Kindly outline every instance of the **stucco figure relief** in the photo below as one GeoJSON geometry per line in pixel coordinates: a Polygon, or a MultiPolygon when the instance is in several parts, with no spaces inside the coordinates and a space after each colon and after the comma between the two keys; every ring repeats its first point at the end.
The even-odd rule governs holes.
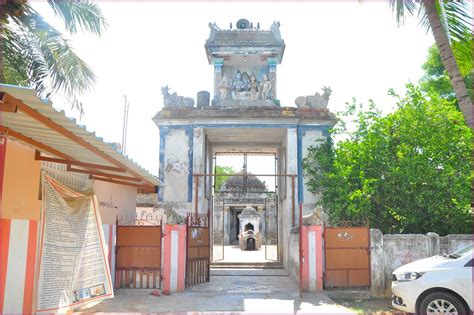
{"type": "Polygon", "coordinates": [[[221,100],[227,99],[229,94],[230,87],[230,83],[227,77],[227,76],[224,75],[219,84],[219,95],[221,100]]]}
{"type": "Polygon", "coordinates": [[[237,70],[231,81],[225,74],[218,84],[218,88],[220,100],[232,99],[233,100],[251,100],[255,101],[260,100],[272,100],[271,92],[273,84],[266,74],[263,74],[262,79],[259,81],[256,74],[251,73],[251,74],[237,70]]]}
{"type": "Polygon", "coordinates": [[[173,157],[169,158],[168,158],[166,162],[165,172],[167,173],[171,173],[182,174],[187,175],[188,171],[186,165],[186,163],[182,162],[180,162],[177,158],[173,157]]]}
{"type": "Polygon", "coordinates": [[[171,94],[169,93],[170,89],[168,86],[166,86],[161,88],[161,90],[163,97],[164,106],[167,107],[193,107],[194,105],[194,99],[187,97],[180,96],[175,92],[171,94]]]}
{"type": "Polygon", "coordinates": [[[258,100],[259,98],[259,87],[258,82],[256,76],[252,74],[250,77],[250,99],[253,100],[258,100]]]}
{"type": "Polygon", "coordinates": [[[277,40],[282,40],[280,29],[280,22],[276,21],[274,21],[270,29],[274,35],[277,40]]]}
{"type": "Polygon", "coordinates": [[[217,34],[217,32],[219,29],[219,28],[215,22],[214,23],[210,23],[208,24],[210,29],[210,35],[209,40],[212,41],[214,40],[217,34]]]}
{"type": "Polygon", "coordinates": [[[321,206],[316,206],[313,211],[312,213],[303,216],[303,224],[306,225],[320,225],[328,221],[328,218],[323,209],[321,206]]]}
{"type": "Polygon", "coordinates": [[[322,96],[321,94],[316,92],[315,95],[305,96],[301,96],[297,98],[296,97],[295,104],[296,104],[298,108],[327,108],[329,98],[332,92],[331,88],[326,86],[322,88],[323,92],[322,96]]]}
{"type": "Polygon", "coordinates": [[[269,78],[265,75],[264,74],[263,79],[261,84],[262,88],[262,99],[265,100],[271,100],[271,94],[272,84],[269,78]]]}

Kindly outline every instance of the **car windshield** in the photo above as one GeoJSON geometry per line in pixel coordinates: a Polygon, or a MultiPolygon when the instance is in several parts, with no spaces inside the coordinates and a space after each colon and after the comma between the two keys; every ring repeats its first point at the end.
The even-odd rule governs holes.
{"type": "Polygon", "coordinates": [[[454,258],[458,258],[463,256],[473,251],[473,245],[471,244],[452,253],[447,255],[446,256],[454,258]]]}

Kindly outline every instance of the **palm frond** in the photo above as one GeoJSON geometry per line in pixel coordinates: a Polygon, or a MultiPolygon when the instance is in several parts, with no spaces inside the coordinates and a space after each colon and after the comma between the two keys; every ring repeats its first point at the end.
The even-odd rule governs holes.
{"type": "Polygon", "coordinates": [[[57,16],[63,20],[65,27],[71,34],[77,33],[78,29],[92,33],[100,36],[107,26],[106,20],[97,4],[89,1],[76,1],[54,0],[48,0],[48,2],[57,16]]]}
{"type": "MultiPolygon", "coordinates": [[[[443,9],[442,9],[439,2],[435,1],[437,11],[439,15],[444,13],[447,26],[444,26],[450,40],[450,44],[457,62],[462,76],[468,75],[472,70],[472,50],[473,46],[472,27],[472,17],[469,10],[469,7],[465,1],[449,1],[443,0],[443,9]]],[[[420,25],[425,28],[428,33],[430,30],[430,25],[427,16],[424,11],[423,6],[420,6],[420,25]]]]}
{"type": "Polygon", "coordinates": [[[47,97],[53,92],[57,92],[67,97],[71,102],[71,106],[81,108],[78,97],[93,86],[95,77],[92,71],[83,60],[76,55],[69,43],[62,35],[42,18],[39,14],[32,10],[29,14],[16,18],[15,21],[18,25],[27,47],[24,52],[24,58],[30,61],[28,68],[28,73],[29,83],[42,94],[47,97]]]}
{"type": "MultiPolygon", "coordinates": [[[[443,0],[443,6],[445,15],[448,28],[448,35],[451,41],[466,41],[466,34],[472,34],[472,17],[469,10],[469,7],[465,1],[449,1],[443,0]]],[[[420,25],[424,27],[428,32],[430,29],[430,25],[427,16],[424,11],[422,6],[420,6],[420,25]]],[[[442,14],[440,6],[438,1],[435,1],[436,6],[438,14],[442,14]]]]}
{"type": "Polygon", "coordinates": [[[29,47],[28,43],[22,35],[11,30],[8,24],[5,25],[0,35],[0,39],[2,42],[2,51],[3,71],[5,83],[23,86],[28,86],[28,59],[25,58],[25,53],[29,47]]]}
{"type": "Polygon", "coordinates": [[[450,38],[454,41],[466,41],[466,34],[472,34],[472,17],[470,13],[468,5],[462,1],[449,1],[444,3],[444,9],[446,14],[447,22],[449,26],[449,34],[450,38]]]}
{"type": "Polygon", "coordinates": [[[408,15],[414,15],[417,10],[417,3],[413,0],[389,0],[389,6],[393,9],[391,10],[395,13],[396,21],[399,26],[403,24],[404,24],[405,20],[408,15]]]}
{"type": "Polygon", "coordinates": [[[462,76],[465,77],[472,74],[473,66],[472,54],[473,48],[473,41],[472,34],[470,32],[464,35],[465,41],[452,41],[452,49],[462,76]]]}

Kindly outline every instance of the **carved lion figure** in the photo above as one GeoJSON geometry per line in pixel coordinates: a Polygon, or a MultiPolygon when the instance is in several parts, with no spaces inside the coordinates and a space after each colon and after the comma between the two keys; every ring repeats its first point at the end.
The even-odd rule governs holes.
{"type": "Polygon", "coordinates": [[[166,86],[161,88],[161,92],[163,96],[163,100],[165,108],[166,107],[193,107],[194,105],[194,99],[177,95],[176,91],[172,94],[169,93],[170,89],[168,86],[166,86]]]}

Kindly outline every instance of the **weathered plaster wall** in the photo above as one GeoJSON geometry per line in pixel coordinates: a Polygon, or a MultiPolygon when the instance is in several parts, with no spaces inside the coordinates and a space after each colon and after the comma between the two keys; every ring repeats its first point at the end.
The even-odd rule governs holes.
{"type": "Polygon", "coordinates": [[[289,233],[289,249],[288,266],[287,271],[292,280],[297,284],[299,283],[299,231],[296,227],[289,233]]]}
{"type": "MultiPolygon", "coordinates": [[[[324,137],[322,130],[312,130],[310,129],[306,130],[303,128],[300,132],[302,137],[301,141],[302,149],[302,158],[305,158],[307,156],[309,147],[316,144],[316,141],[324,137]]],[[[315,195],[308,191],[306,183],[306,179],[303,175],[302,187],[303,203],[303,216],[312,212],[314,207],[314,203],[319,200],[320,197],[315,195]]]]}
{"type": "Polygon", "coordinates": [[[164,145],[163,168],[160,167],[160,172],[163,172],[164,188],[164,200],[167,202],[189,202],[188,197],[189,182],[188,179],[190,164],[189,150],[192,149],[189,145],[189,135],[185,129],[170,129],[164,137],[164,145]]]}
{"type": "Polygon", "coordinates": [[[136,188],[117,184],[100,181],[94,181],[93,187],[98,201],[101,218],[103,224],[115,224],[117,215],[135,216],[136,212],[136,188]]]}
{"type": "Polygon", "coordinates": [[[4,168],[0,214],[2,218],[13,219],[39,220],[41,206],[40,195],[40,176],[41,162],[35,160],[35,150],[17,141],[6,139],[6,147],[4,168]]]}
{"type": "Polygon", "coordinates": [[[392,274],[395,269],[410,262],[424,258],[430,257],[441,253],[452,252],[472,243],[472,239],[473,235],[449,235],[444,237],[440,237],[435,233],[428,233],[427,235],[417,234],[392,234],[384,235],[377,229],[371,229],[370,233],[371,239],[371,281],[372,283],[371,292],[373,296],[391,296],[391,284],[392,274]],[[439,248],[442,247],[443,251],[439,248]]]}
{"type": "Polygon", "coordinates": [[[449,235],[442,237],[440,237],[439,245],[441,254],[445,254],[450,253],[459,249],[467,246],[473,244],[473,235],[471,234],[455,234],[453,235],[449,235]]]}
{"type": "MultiPolygon", "coordinates": [[[[290,263],[290,254],[289,250],[290,246],[290,231],[292,227],[292,197],[293,191],[292,189],[291,178],[288,177],[286,187],[286,198],[283,202],[282,229],[282,249],[283,261],[285,269],[288,270],[291,268],[290,263]]],[[[286,168],[287,174],[298,174],[297,133],[297,128],[288,128],[286,136],[286,168]]],[[[295,197],[294,212],[295,210],[295,225],[298,221],[298,203],[298,188],[297,181],[295,181],[294,193],[295,197]]]]}
{"type": "Polygon", "coordinates": [[[371,257],[371,262],[370,260],[371,268],[371,295],[374,296],[381,297],[385,295],[385,259],[383,245],[383,235],[380,230],[376,229],[370,229],[371,257]]]}

